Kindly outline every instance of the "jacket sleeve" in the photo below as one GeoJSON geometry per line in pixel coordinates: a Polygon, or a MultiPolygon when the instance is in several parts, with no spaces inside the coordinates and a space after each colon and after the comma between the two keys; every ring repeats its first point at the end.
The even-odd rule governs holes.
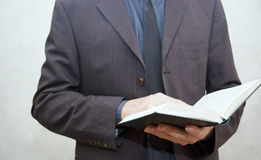
{"type": "MultiPolygon", "coordinates": [[[[234,63],[230,41],[228,31],[226,19],[224,11],[222,4],[220,0],[216,0],[216,4],[215,9],[213,16],[213,20],[211,34],[210,38],[209,51],[207,71],[207,80],[206,89],[208,93],[222,89],[232,87],[241,84],[236,71],[234,63]]],[[[223,145],[236,131],[238,127],[242,113],[243,114],[244,104],[240,109],[231,116],[229,122],[224,125],[219,125],[215,127],[211,135],[208,139],[201,142],[201,146],[205,143],[207,147],[207,151],[205,148],[205,151],[209,153],[223,145]]]]}
{"type": "Polygon", "coordinates": [[[54,132],[74,139],[80,142],[99,147],[111,149],[116,149],[115,140],[115,128],[117,108],[123,99],[123,97],[90,95],[85,96],[79,92],[80,81],[78,53],[72,27],[65,11],[62,5],[59,1],[56,1],[54,9],[52,22],[51,26],[51,30],[46,42],[46,60],[42,67],[41,74],[37,91],[33,99],[33,104],[31,112],[32,116],[38,120],[44,127],[54,132]]]}

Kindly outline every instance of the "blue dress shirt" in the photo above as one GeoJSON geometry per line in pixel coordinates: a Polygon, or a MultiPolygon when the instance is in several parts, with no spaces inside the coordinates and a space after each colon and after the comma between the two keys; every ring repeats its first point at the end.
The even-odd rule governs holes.
{"type": "MultiPolygon", "coordinates": [[[[125,0],[129,15],[132,21],[133,28],[139,43],[139,45],[141,52],[143,58],[143,29],[142,25],[143,19],[142,10],[143,4],[143,0],[125,0]]],[[[157,20],[157,22],[161,38],[162,40],[163,28],[164,22],[165,4],[165,0],[151,0],[153,5],[157,20]]]]}

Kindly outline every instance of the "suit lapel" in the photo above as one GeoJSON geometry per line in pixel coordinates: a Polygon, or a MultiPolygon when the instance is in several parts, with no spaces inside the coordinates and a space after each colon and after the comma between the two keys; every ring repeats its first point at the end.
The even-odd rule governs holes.
{"type": "Polygon", "coordinates": [[[164,23],[163,33],[162,50],[163,61],[164,59],[168,53],[169,49],[174,38],[175,34],[179,28],[180,25],[183,19],[185,11],[186,11],[188,4],[188,0],[166,0],[164,23]]]}
{"type": "Polygon", "coordinates": [[[132,51],[142,64],[144,67],[144,63],[141,54],[137,39],[135,33],[133,29],[132,23],[129,17],[126,5],[124,0],[101,0],[97,3],[97,7],[104,16],[115,29],[119,34],[132,51]]]}

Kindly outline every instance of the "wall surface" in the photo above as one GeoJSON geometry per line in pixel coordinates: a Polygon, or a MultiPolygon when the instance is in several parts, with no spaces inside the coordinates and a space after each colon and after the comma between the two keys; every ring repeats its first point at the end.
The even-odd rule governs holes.
{"type": "MultiPolygon", "coordinates": [[[[46,37],[49,31],[54,1],[54,0],[14,0],[10,1],[0,1],[0,105],[1,109],[0,116],[0,160],[72,160],[74,157],[74,140],[54,134],[41,126],[30,116],[31,103],[33,95],[36,90],[37,83],[40,75],[40,68],[44,60],[44,45],[46,37]]],[[[235,62],[242,82],[246,82],[256,79],[261,78],[261,23],[260,19],[261,15],[261,0],[223,0],[224,7],[227,15],[229,30],[234,53],[235,62]]],[[[261,142],[261,126],[259,122],[261,122],[261,89],[248,102],[238,131],[225,145],[220,148],[220,159],[225,160],[237,159],[238,160],[252,160],[261,159],[261,142]]]]}

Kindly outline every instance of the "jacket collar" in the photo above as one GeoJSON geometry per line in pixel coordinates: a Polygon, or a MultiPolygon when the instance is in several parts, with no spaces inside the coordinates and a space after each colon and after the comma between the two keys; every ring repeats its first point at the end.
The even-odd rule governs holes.
{"type": "MultiPolygon", "coordinates": [[[[97,7],[104,16],[108,21],[115,29],[137,58],[144,67],[145,67],[141,54],[137,39],[133,28],[131,20],[128,14],[128,11],[124,0],[98,0],[97,7]]],[[[165,9],[164,25],[163,29],[162,52],[162,59],[164,60],[169,51],[171,44],[172,43],[176,33],[177,32],[182,21],[186,10],[188,5],[188,0],[166,0],[165,9]]]]}

